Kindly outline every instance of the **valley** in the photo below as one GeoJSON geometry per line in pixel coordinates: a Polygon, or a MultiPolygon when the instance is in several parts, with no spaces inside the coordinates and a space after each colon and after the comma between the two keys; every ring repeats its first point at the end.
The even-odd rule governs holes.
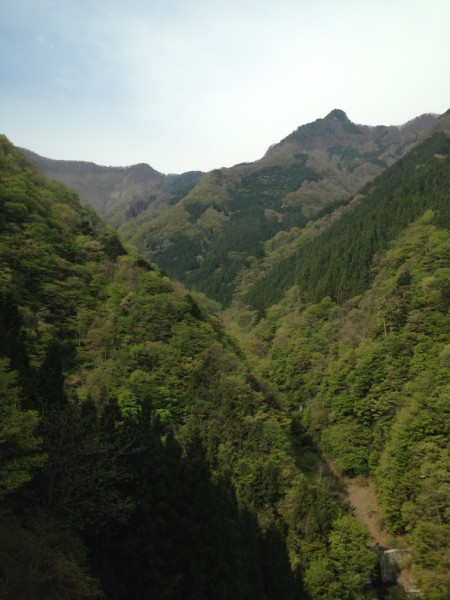
{"type": "Polygon", "coordinates": [[[298,128],[254,162],[211,171],[164,175],[143,164],[122,168],[47,159],[15,148],[2,136],[0,158],[1,243],[0,300],[1,431],[0,534],[0,596],[6,600],[84,600],[236,598],[262,600],[367,600],[419,589],[424,600],[446,600],[450,593],[450,386],[450,114],[422,116],[400,127],[356,125],[337,108],[325,117],[298,128]],[[402,569],[401,589],[379,591],[374,543],[387,548],[409,548],[412,559],[402,569]]]}

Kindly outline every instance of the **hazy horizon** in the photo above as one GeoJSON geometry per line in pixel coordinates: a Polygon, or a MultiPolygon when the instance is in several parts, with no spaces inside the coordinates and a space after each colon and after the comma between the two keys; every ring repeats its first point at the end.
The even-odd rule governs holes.
{"type": "Polygon", "coordinates": [[[450,6],[445,0],[407,0],[369,2],[318,0],[245,1],[169,0],[131,0],[126,6],[117,0],[6,0],[0,8],[2,94],[0,98],[1,131],[14,143],[49,158],[92,162],[119,167],[144,162],[161,172],[170,173],[226,167],[260,158],[270,145],[279,141],[299,126],[325,116],[334,108],[343,109],[353,122],[366,125],[400,125],[424,113],[444,113],[450,106],[450,83],[446,75],[450,66],[450,39],[446,32],[450,21],[450,6]]]}

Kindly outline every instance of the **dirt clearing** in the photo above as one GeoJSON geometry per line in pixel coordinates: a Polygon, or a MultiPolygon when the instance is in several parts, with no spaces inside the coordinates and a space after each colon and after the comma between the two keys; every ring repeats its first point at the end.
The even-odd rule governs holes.
{"type": "Polygon", "coordinates": [[[370,479],[349,479],[345,478],[344,483],[347,489],[349,502],[355,508],[355,514],[366,526],[375,542],[384,547],[397,547],[400,540],[393,538],[383,527],[384,517],[384,513],[378,501],[376,488],[374,482],[370,479]]]}

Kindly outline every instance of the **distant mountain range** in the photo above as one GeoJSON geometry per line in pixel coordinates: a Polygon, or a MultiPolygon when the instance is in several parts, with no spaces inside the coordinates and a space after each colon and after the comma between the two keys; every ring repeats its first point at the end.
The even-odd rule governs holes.
{"type": "Polygon", "coordinates": [[[22,151],[45,171],[47,176],[65,183],[77,192],[82,202],[92,205],[101,216],[169,274],[225,305],[230,302],[240,276],[253,260],[265,254],[264,244],[279,233],[301,228],[348,201],[356,191],[407,152],[423,132],[436,120],[436,115],[423,115],[401,126],[367,126],[354,124],[342,110],[335,109],[324,118],[301,126],[277,144],[271,146],[263,158],[254,162],[214,170],[206,174],[197,171],[178,175],[164,175],[144,164],[127,167],[103,167],[90,163],[48,160],[26,150],[22,151]]]}
{"type": "Polygon", "coordinates": [[[48,177],[61,182],[76,191],[82,203],[90,205],[108,222],[120,223],[129,219],[134,219],[149,207],[175,203],[191,189],[204,173],[197,171],[193,171],[178,175],[165,175],[161,173],[144,163],[123,167],[114,167],[100,166],[91,162],[56,160],[45,158],[29,150],[21,148],[21,152],[41,168],[48,177]]]}

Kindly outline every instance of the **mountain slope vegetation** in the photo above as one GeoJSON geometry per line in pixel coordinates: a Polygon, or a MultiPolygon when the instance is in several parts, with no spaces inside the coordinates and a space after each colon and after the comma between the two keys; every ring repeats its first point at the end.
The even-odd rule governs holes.
{"type": "MultiPolygon", "coordinates": [[[[179,187],[178,196],[161,193],[171,185],[168,179],[164,184],[159,174],[153,173],[152,203],[141,195],[134,201],[117,186],[108,200],[100,190],[105,169],[91,165],[90,171],[77,174],[75,164],[62,161],[39,160],[47,174],[71,185],[129,240],[170,275],[224,305],[229,304],[236,289],[239,279],[255,260],[264,256],[264,244],[280,233],[300,228],[347,202],[356,191],[404,154],[435,119],[433,115],[424,115],[400,127],[390,126],[369,127],[352,123],[344,112],[336,109],[324,118],[300,127],[279,143],[271,147],[262,159],[227,169],[216,169],[196,181],[193,173],[177,177],[186,182],[186,188],[179,187]],[[96,191],[95,185],[99,186],[98,199],[93,200],[96,191]],[[97,180],[94,173],[103,169],[97,180]],[[85,192],[93,190],[92,198],[85,192]]],[[[138,165],[129,169],[143,170],[145,165],[138,165]]]]}
{"type": "Polygon", "coordinates": [[[127,167],[107,167],[81,161],[70,161],[47,159],[27,149],[21,149],[22,153],[40,168],[49,178],[57,180],[74,190],[78,195],[81,202],[94,208],[99,215],[114,227],[118,227],[128,220],[133,221],[146,212],[159,212],[174,204],[194,186],[204,173],[197,171],[188,172],[178,175],[173,174],[167,175],[160,173],[145,163],[137,164],[127,167]]]}
{"type": "Polygon", "coordinates": [[[316,471],[308,440],[296,439],[293,423],[269,388],[253,375],[242,352],[215,317],[206,313],[193,296],[129,248],[66,188],[45,178],[2,136],[0,148],[0,209],[1,213],[0,270],[0,410],[2,415],[0,453],[0,592],[4,600],[53,599],[238,598],[270,599],[315,597],[315,573],[304,576],[314,558],[322,556],[336,593],[354,598],[372,597],[363,582],[374,564],[374,555],[366,548],[367,532],[351,514],[331,474],[316,471]]]}
{"type": "Polygon", "coordinates": [[[377,597],[367,577],[378,578],[369,533],[349,508],[338,476],[375,481],[387,520],[381,524],[409,549],[413,581],[427,600],[445,600],[449,594],[449,389],[450,173],[449,116],[419,120],[401,128],[367,128],[351,123],[342,111],[295,131],[256,163],[211,172],[169,208],[128,219],[121,230],[184,282],[229,306],[222,325],[217,312],[209,315],[198,296],[172,281],[104,225],[90,208],[82,208],[73,194],[55,182],[49,182],[3,138],[1,170],[1,406],[4,416],[0,497],[1,593],[8,599],[22,598],[291,598],[359,600],[377,597]],[[435,125],[424,134],[425,121],[435,125]]]}
{"type": "Polygon", "coordinates": [[[370,267],[375,253],[385,250],[389,241],[395,239],[405,226],[419,216],[428,208],[446,210],[448,202],[447,174],[445,161],[442,157],[448,154],[450,147],[449,139],[443,132],[437,132],[411,151],[384,174],[360,190],[354,206],[324,231],[302,243],[289,256],[278,261],[255,282],[245,296],[251,304],[264,308],[277,301],[290,286],[300,282],[306,298],[316,300],[328,295],[340,302],[365,290],[370,282],[370,267]]]}
{"type": "Polygon", "coordinates": [[[256,329],[267,336],[267,327],[271,330],[266,376],[277,385],[291,411],[340,472],[352,477],[370,475],[376,479],[387,518],[385,525],[391,532],[407,534],[414,558],[413,571],[418,586],[432,598],[447,598],[450,590],[448,545],[449,523],[448,479],[449,475],[449,366],[450,330],[449,311],[450,239],[449,222],[444,228],[438,212],[428,211],[406,230],[379,261],[374,282],[363,295],[350,300],[340,306],[327,297],[299,311],[295,303],[301,303],[301,293],[291,290],[290,299],[272,307],[256,329]]]}
{"type": "Polygon", "coordinates": [[[140,257],[128,251],[114,232],[106,227],[91,209],[82,208],[75,196],[60,184],[47,180],[3,137],[0,146],[1,273],[0,318],[1,385],[0,486],[0,587],[2,599],[97,598],[295,598],[301,596],[301,584],[291,571],[284,540],[276,520],[267,516],[264,531],[258,521],[256,485],[264,485],[265,464],[276,465],[287,441],[277,416],[218,322],[205,314],[192,297],[140,257]],[[236,470],[227,455],[245,464],[245,475],[236,470]],[[260,483],[252,480],[252,470],[259,471],[260,483]],[[278,439],[269,437],[266,429],[278,433],[278,439]],[[252,445],[265,450],[252,451],[252,445]]]}
{"type": "Polygon", "coordinates": [[[450,276],[450,145],[448,115],[442,116],[439,127],[387,171],[361,190],[356,199],[335,219],[306,239],[300,235],[298,245],[289,240],[291,255],[266,260],[266,272],[251,278],[226,314],[226,322],[250,354],[261,373],[278,391],[288,414],[334,464],[337,471],[349,477],[375,478],[386,517],[384,525],[390,532],[403,535],[413,555],[412,573],[417,586],[427,598],[443,600],[450,594],[449,564],[449,431],[449,366],[447,357],[450,340],[449,302],[450,276]]]}

